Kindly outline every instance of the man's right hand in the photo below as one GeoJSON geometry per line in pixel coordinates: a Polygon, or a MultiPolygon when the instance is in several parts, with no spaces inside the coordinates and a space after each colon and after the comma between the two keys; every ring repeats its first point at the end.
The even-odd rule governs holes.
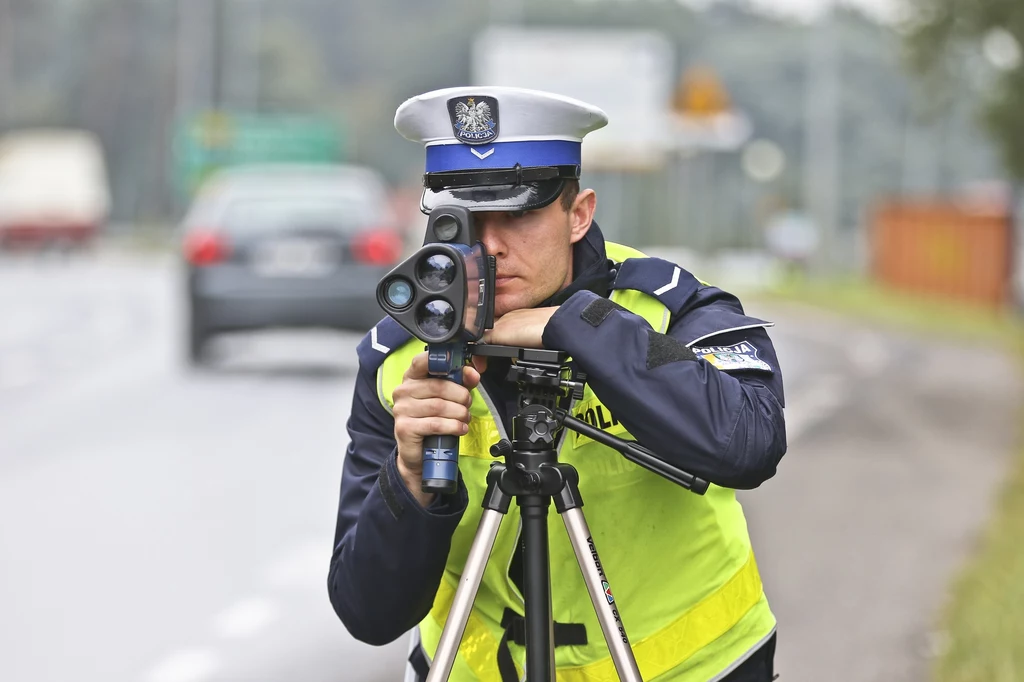
{"type": "Polygon", "coordinates": [[[463,385],[444,379],[428,377],[428,354],[424,352],[414,358],[401,383],[393,392],[393,410],[398,456],[398,470],[408,488],[423,507],[428,506],[436,496],[421,492],[422,472],[423,440],[425,436],[440,435],[461,436],[467,434],[470,418],[471,390],[479,384],[480,374],[471,365],[463,368],[463,385]]]}

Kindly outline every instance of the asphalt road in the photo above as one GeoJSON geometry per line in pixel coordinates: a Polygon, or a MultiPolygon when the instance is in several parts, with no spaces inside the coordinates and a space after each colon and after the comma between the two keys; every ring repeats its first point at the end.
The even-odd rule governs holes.
{"type": "MultiPolygon", "coordinates": [[[[0,680],[15,682],[118,681],[379,682],[402,679],[405,642],[377,649],[353,641],[331,611],[325,589],[358,335],[279,333],[224,339],[225,360],[212,372],[189,372],[181,364],[180,282],[172,262],[107,254],[65,263],[0,260],[0,660],[0,680]]],[[[935,420],[933,410],[961,409],[953,400],[904,410],[888,373],[914,353],[913,343],[786,312],[773,334],[786,374],[791,449],[778,478],[757,491],[743,494],[767,589],[780,619],[779,661],[784,680],[893,680],[911,677],[846,673],[861,646],[882,643],[913,670],[918,641],[951,568],[963,555],[971,531],[981,520],[1007,444],[998,405],[977,437],[996,433],[972,453],[982,473],[953,491],[942,486],[964,474],[951,454],[926,484],[932,506],[969,501],[949,524],[915,533],[907,493],[926,447],[954,444],[922,428],[897,429],[895,423],[935,420]],[[854,404],[876,422],[850,421],[854,404]],[[916,569],[922,561],[935,566],[922,580],[916,569]],[[878,629],[876,601],[889,625],[878,629]],[[897,574],[898,580],[878,579],[877,570],[897,574]],[[885,405],[904,414],[885,419],[885,405]]],[[[923,376],[931,381],[940,361],[932,358],[923,376]]],[[[1012,398],[1017,385],[1007,379],[1003,399],[1012,398]]]]}
{"type": "Polygon", "coordinates": [[[0,270],[0,620],[0,680],[7,682],[63,682],[70,680],[197,682],[202,680],[379,681],[401,679],[404,643],[376,650],[352,640],[333,614],[325,590],[353,373],[356,335],[279,335],[228,344],[226,362],[214,373],[190,373],[180,364],[179,282],[171,266],[107,258],[70,264],[5,262],[0,270]]]}
{"type": "Polygon", "coordinates": [[[797,336],[781,361],[784,367],[800,366],[802,346],[820,343],[830,348],[830,360],[790,393],[787,423],[790,446],[776,476],[757,490],[740,493],[768,597],[780,622],[776,671],[783,682],[924,682],[947,640],[939,625],[952,581],[977,544],[1020,437],[1017,421],[1024,392],[1019,367],[1009,358],[987,348],[865,327],[819,311],[785,308],[774,311],[797,336]]]}

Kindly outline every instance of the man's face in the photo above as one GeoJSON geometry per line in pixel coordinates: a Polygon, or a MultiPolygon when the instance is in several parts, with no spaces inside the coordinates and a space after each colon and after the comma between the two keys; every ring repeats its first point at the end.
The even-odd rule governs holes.
{"type": "Polygon", "coordinates": [[[480,241],[485,245],[488,254],[496,257],[497,272],[494,316],[498,318],[511,311],[524,308],[532,308],[568,285],[572,279],[572,245],[584,237],[590,225],[595,205],[593,190],[582,190],[568,212],[563,208],[560,199],[539,210],[523,212],[483,212],[474,214],[480,241]]]}

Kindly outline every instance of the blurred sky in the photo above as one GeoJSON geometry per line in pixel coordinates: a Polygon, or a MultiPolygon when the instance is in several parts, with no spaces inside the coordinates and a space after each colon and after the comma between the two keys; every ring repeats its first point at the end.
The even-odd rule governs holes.
{"type": "MultiPolygon", "coordinates": [[[[860,8],[881,20],[891,20],[896,18],[901,5],[901,0],[749,0],[751,4],[757,6],[770,13],[790,15],[806,19],[813,19],[823,11],[829,4],[850,5],[860,8]]],[[[704,7],[718,0],[683,0],[686,4],[696,7],[704,7]]]]}

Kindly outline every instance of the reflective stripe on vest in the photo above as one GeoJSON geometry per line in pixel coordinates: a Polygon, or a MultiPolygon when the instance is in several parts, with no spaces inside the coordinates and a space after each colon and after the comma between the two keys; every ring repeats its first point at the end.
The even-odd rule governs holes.
{"type": "MultiPolygon", "coordinates": [[[[459,645],[458,654],[480,682],[502,682],[496,663],[499,641],[481,620],[474,610],[470,610],[462,640],[459,645]]],[[[446,580],[442,578],[441,583],[435,598],[429,617],[435,621],[439,631],[443,628],[454,600],[456,589],[446,580]]],[[[521,678],[523,674],[522,668],[516,663],[517,674],[521,678]]],[[[430,654],[432,661],[435,651],[430,654]]]]}
{"type": "MultiPolygon", "coordinates": [[[[672,624],[651,636],[631,645],[643,679],[649,680],[665,673],[713,642],[730,628],[761,600],[763,589],[755,558],[752,552],[747,562],[725,585],[685,612],[672,624]]],[[[481,682],[502,682],[494,664],[499,642],[480,619],[471,612],[459,651],[469,667],[481,682]]],[[[558,682],[617,682],[619,678],[611,657],[584,666],[557,668],[558,682]]],[[[455,589],[447,580],[442,580],[429,616],[442,629],[455,597],[455,589]]],[[[588,633],[589,638],[599,638],[599,633],[588,633]]]]}

